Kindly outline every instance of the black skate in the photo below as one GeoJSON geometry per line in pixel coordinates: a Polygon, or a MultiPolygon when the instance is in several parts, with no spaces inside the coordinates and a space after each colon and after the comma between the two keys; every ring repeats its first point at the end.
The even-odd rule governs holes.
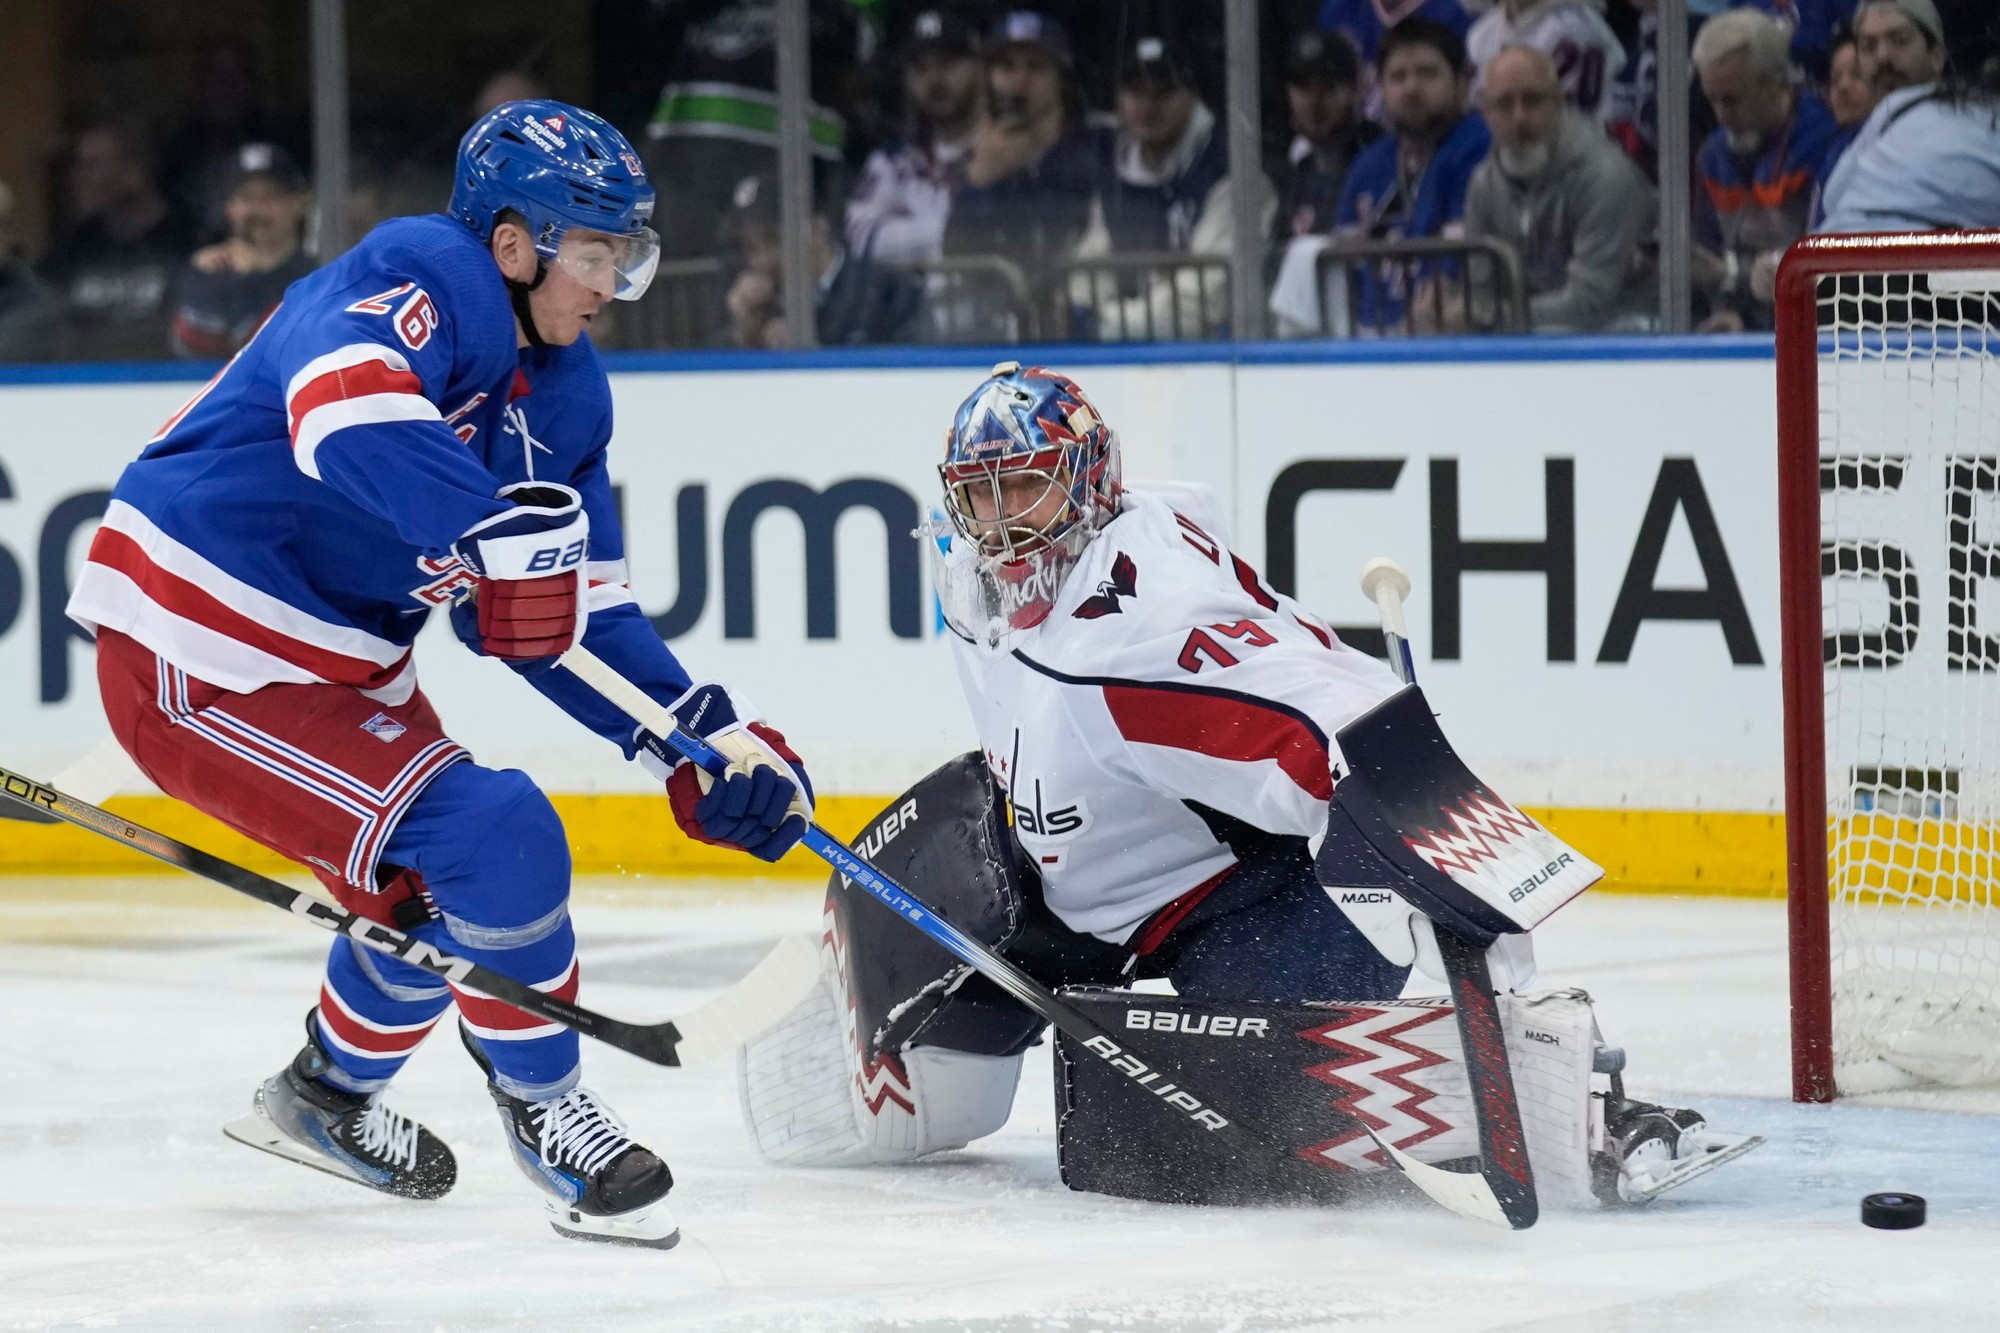
{"type": "Polygon", "coordinates": [[[239,1142],[389,1194],[412,1199],[436,1199],[446,1194],[456,1181],[456,1165],[452,1150],[422,1125],[385,1107],[377,1097],[353,1093],[329,1085],[318,1078],[331,1064],[318,1036],[316,1010],[309,1010],[306,1019],[307,1043],[291,1063],[257,1089],[251,1114],[223,1127],[225,1134],[239,1142]]]}
{"type": "Polygon", "coordinates": [[[575,1239],[667,1249],[677,1245],[681,1235],[665,1201],[674,1181],[663,1160],[625,1136],[623,1124],[587,1089],[579,1087],[549,1101],[531,1102],[508,1095],[492,1084],[491,1064],[461,1023],[461,1034],[467,1049],[486,1074],[516,1165],[543,1193],[550,1224],[558,1234],[575,1239]]]}
{"type": "Polygon", "coordinates": [[[1640,1205],[1758,1147],[1765,1141],[1761,1136],[1733,1134],[1710,1130],[1702,1114],[1691,1109],[1665,1107],[1626,1098],[1622,1082],[1623,1053],[1615,1048],[1599,1048],[1598,1071],[1610,1073],[1610,1092],[1597,1094],[1603,1109],[1603,1139],[1591,1156],[1593,1193],[1608,1206],[1640,1205]]]}

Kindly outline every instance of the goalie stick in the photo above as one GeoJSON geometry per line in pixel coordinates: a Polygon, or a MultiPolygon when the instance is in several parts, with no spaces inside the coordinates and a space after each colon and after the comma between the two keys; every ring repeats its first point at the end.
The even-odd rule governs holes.
{"type": "Polygon", "coordinates": [[[658,1024],[635,1024],[611,1018],[542,991],[307,893],[233,864],[19,774],[0,767],[0,796],[40,815],[73,824],[304,919],[468,989],[555,1022],[659,1065],[687,1066],[727,1052],[775,1024],[809,992],[819,976],[818,951],[807,935],[788,935],[753,970],[718,997],[688,1014],[658,1024]]]}
{"type": "MultiPolygon", "coordinates": [[[[1538,1204],[1497,1001],[1484,951],[1444,929],[1434,932],[1449,983],[1472,1099],[1480,1149],[1477,1173],[1449,1171],[1419,1162],[1370,1132],[1375,1141],[1420,1189],[1442,1205],[1463,1215],[1517,1229],[1533,1226],[1538,1217],[1538,1204]]],[[[1364,565],[1360,587],[1379,610],[1391,665],[1407,686],[1417,683],[1401,601],[1411,588],[1408,574],[1392,559],[1378,557],[1364,565]]]]}

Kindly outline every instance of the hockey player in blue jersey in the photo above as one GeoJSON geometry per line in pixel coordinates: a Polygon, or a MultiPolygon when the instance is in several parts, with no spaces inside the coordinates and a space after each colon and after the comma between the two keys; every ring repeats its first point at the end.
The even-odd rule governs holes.
{"type": "MultiPolygon", "coordinates": [[[[114,735],[160,788],[309,867],[343,904],[567,999],[578,987],[565,834],[549,801],[522,772],[484,769],[447,736],[416,682],[410,645],[432,609],[448,605],[461,640],[509,664],[562,709],[665,779],[674,819],[688,835],[773,861],[799,839],[811,814],[811,785],[784,741],[716,683],[695,683],[651,628],[627,587],[619,522],[605,466],[612,402],[586,329],[607,301],[642,294],[657,262],[652,188],[631,145],[598,116],[557,102],[502,105],[474,126],[461,145],[449,215],[390,220],[329,266],[293,285],[265,327],[150,443],[119,480],[68,610],[97,634],[100,688],[114,735]],[[655,761],[624,716],[554,662],[581,641],[731,758],[725,779],[655,761]]],[[[665,1202],[672,1176],[579,1081],[577,1035],[340,939],[333,947],[302,1051],[266,1083],[231,1137],[396,1195],[434,1199],[455,1181],[454,1156],[429,1130],[383,1104],[382,1090],[455,999],[466,1046],[486,1075],[516,1163],[543,1191],[552,1224],[562,1235],[667,1247],[679,1237],[665,1202]]]]}

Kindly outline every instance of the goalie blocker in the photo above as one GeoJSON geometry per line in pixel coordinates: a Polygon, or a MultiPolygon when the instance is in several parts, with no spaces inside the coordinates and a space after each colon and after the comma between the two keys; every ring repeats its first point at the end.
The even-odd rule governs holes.
{"type": "MultiPolygon", "coordinates": [[[[928,893],[947,920],[993,946],[1113,1032],[1159,1077],[1137,1082],[1059,1037],[1056,1087],[1062,1179],[1074,1189],[1175,1203],[1331,1202],[1363,1193],[1407,1191],[1368,1132],[1430,1164],[1457,1163],[1477,1153],[1477,1130],[1449,1001],[1315,998],[1275,1003],[1188,994],[1175,999],[1111,989],[1134,971],[1129,950],[1068,931],[1049,913],[1006,825],[1004,800],[978,754],[951,760],[892,803],[856,840],[856,850],[894,878],[928,893]],[[1208,1128],[1199,1096],[1178,1086],[1175,1068],[1205,1088],[1228,1088],[1236,1115],[1257,1114],[1264,1136],[1288,1151],[1251,1158],[1208,1128]]],[[[835,874],[827,891],[820,985],[778,1026],[744,1047],[738,1085],[751,1139],[769,1161],[796,1166],[882,1165],[960,1146],[999,1129],[1010,1111],[1024,1053],[1045,1027],[1039,1018],[835,874]]],[[[1401,691],[1339,736],[1351,772],[1339,783],[1316,864],[1331,899],[1373,899],[1369,936],[1396,963],[1421,953],[1407,903],[1418,902],[1484,943],[1520,923],[1503,908],[1527,859],[1554,866],[1526,894],[1536,921],[1602,873],[1477,782],[1452,753],[1415,688],[1401,691]]],[[[1697,1114],[1629,1101],[1618,1083],[1623,1054],[1602,1047],[1587,995],[1571,990],[1502,998],[1502,1015],[1540,1197],[1545,1205],[1646,1199],[1755,1146],[1756,1141],[1710,1133],[1697,1114]]]]}

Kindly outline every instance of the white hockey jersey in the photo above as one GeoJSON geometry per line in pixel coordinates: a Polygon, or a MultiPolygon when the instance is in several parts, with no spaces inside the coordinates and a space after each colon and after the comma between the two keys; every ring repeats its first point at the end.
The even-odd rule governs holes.
{"type": "MultiPolygon", "coordinates": [[[[1504,4],[1496,4],[1474,23],[1466,35],[1467,53],[1475,70],[1483,71],[1489,61],[1506,46],[1524,46],[1544,52],[1553,62],[1566,98],[1586,115],[1606,123],[1614,111],[1610,82],[1624,67],[1629,55],[1597,7],[1580,0],[1534,0],[1516,17],[1510,18],[1504,4]]],[[[1472,96],[1479,96],[1476,78],[1472,96]]]]}
{"type": "Polygon", "coordinates": [[[1128,487],[1123,510],[1083,552],[1046,621],[993,647],[958,640],[955,658],[988,764],[1012,801],[1016,836],[1043,879],[1047,904],[1069,928],[1121,944],[1158,909],[1231,869],[1237,859],[1197,806],[1278,834],[1312,836],[1323,827],[1338,757],[1333,733],[1400,687],[1387,665],[1340,643],[1324,623],[1266,586],[1252,567],[1222,544],[1210,494],[1199,487],[1128,487]]]}

